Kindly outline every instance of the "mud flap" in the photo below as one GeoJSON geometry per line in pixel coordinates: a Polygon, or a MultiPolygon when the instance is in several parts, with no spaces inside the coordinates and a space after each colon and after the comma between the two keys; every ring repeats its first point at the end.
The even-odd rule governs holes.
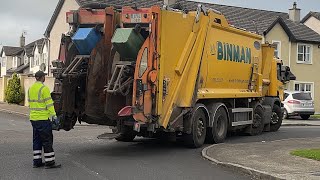
{"type": "Polygon", "coordinates": [[[264,127],[264,131],[266,132],[270,131],[270,125],[272,113],[272,109],[270,105],[263,105],[264,113],[263,121],[265,126],[264,127]]]}

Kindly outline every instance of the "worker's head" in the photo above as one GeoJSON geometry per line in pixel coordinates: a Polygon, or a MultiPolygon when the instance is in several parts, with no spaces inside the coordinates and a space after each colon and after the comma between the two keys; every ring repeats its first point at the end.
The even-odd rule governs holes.
{"type": "Polygon", "coordinates": [[[39,71],[35,73],[35,77],[37,81],[41,82],[45,82],[45,73],[43,71],[39,71]]]}

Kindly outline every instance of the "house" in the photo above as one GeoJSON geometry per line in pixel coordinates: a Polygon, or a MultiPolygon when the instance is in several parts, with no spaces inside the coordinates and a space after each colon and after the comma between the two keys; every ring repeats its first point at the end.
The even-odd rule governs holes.
{"type": "MultiPolygon", "coordinates": [[[[231,6],[208,3],[201,3],[207,7],[219,11],[226,16],[227,20],[232,26],[262,35],[264,42],[273,43],[276,47],[275,56],[282,59],[285,65],[289,66],[298,79],[289,83],[286,88],[289,90],[296,90],[310,92],[315,100],[316,111],[320,113],[320,89],[314,88],[320,86],[319,72],[320,66],[320,61],[316,58],[320,56],[320,35],[315,32],[319,25],[313,29],[307,20],[317,18],[319,14],[313,13],[305,20],[305,24],[300,22],[300,10],[295,2],[289,12],[279,12],[264,10],[231,6]]],[[[58,6],[51,20],[46,32],[49,35],[51,31],[50,40],[50,47],[54,38],[58,44],[52,45],[56,47],[53,52],[50,52],[50,57],[58,58],[58,46],[60,43],[60,35],[67,30],[67,26],[62,32],[56,29],[53,36],[53,29],[51,24],[66,24],[65,15],[66,11],[77,9],[77,7],[93,3],[102,3],[117,7],[126,6],[149,7],[153,5],[159,5],[168,4],[172,7],[178,9],[195,10],[199,2],[180,0],[138,0],[134,1],[128,0],[119,1],[109,0],[76,0],[74,6],[58,6]],[[64,18],[57,18],[62,16],[64,18]]]]}
{"type": "Polygon", "coordinates": [[[31,52],[30,67],[29,75],[30,74],[34,74],[38,71],[41,70],[48,74],[49,74],[49,69],[48,67],[49,63],[48,58],[49,60],[48,41],[44,38],[43,38],[34,42],[34,44],[33,48],[31,52]]]}
{"type": "Polygon", "coordinates": [[[320,12],[309,12],[301,21],[301,23],[305,24],[307,26],[319,34],[320,34],[320,12]]]}
{"type": "Polygon", "coordinates": [[[23,51],[23,48],[19,47],[3,46],[0,55],[1,59],[1,77],[8,75],[11,75],[13,72],[13,68],[14,70],[17,65],[18,67],[18,61],[19,63],[21,59],[21,55],[23,51]]]}
{"type": "Polygon", "coordinates": [[[1,56],[1,77],[6,75],[10,76],[14,73],[32,75],[37,71],[41,69],[40,67],[41,65],[45,67],[45,72],[48,73],[48,53],[49,55],[48,48],[48,41],[44,38],[35,41],[27,45],[24,45],[25,39],[23,34],[20,39],[20,43],[21,47],[3,46],[0,54],[1,56]]]}
{"type": "Polygon", "coordinates": [[[275,54],[280,58],[283,59],[284,64],[288,65],[297,78],[296,81],[292,81],[288,84],[287,89],[299,91],[310,92],[315,101],[316,112],[320,112],[320,89],[314,87],[319,87],[320,83],[320,78],[319,80],[320,72],[319,73],[320,66],[320,62],[318,58],[320,55],[320,34],[319,34],[304,24],[300,23],[300,10],[295,3],[289,11],[289,17],[278,17],[269,27],[266,31],[264,31],[265,40],[276,44],[276,50],[275,54]]]}

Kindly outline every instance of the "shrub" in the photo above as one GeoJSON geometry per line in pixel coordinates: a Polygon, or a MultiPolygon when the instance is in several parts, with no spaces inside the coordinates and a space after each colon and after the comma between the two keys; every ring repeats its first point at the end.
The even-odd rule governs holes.
{"type": "Polygon", "coordinates": [[[12,79],[9,80],[8,85],[5,91],[5,100],[9,103],[16,104],[20,104],[24,99],[24,95],[21,84],[20,85],[20,80],[17,74],[13,74],[12,79]]]}

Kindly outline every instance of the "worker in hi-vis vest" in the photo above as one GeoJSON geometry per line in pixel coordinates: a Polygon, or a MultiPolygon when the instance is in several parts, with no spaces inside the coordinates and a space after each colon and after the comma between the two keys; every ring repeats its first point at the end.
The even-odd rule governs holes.
{"type": "Polygon", "coordinates": [[[45,166],[45,168],[58,168],[62,166],[55,163],[55,154],[53,148],[53,141],[52,124],[51,120],[57,119],[56,113],[54,107],[53,100],[52,100],[49,88],[43,84],[45,81],[45,73],[41,71],[37,71],[35,75],[36,82],[29,88],[28,93],[28,97],[30,113],[30,119],[33,129],[33,167],[36,168],[45,166]],[[43,164],[42,157],[42,152],[44,157],[44,162],[43,164]]]}

